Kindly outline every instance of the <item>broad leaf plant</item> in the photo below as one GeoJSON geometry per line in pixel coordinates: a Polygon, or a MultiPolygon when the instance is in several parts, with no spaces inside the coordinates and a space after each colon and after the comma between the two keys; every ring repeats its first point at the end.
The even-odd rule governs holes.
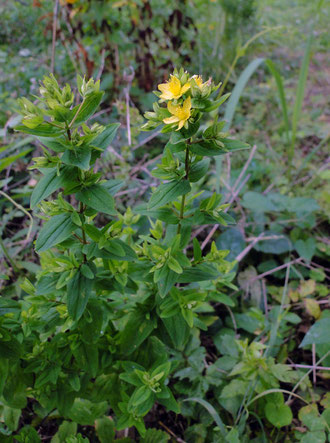
{"type": "Polygon", "coordinates": [[[88,123],[102,101],[100,83],[78,77],[76,95],[68,84],[61,88],[53,75],[44,77],[37,100],[33,103],[25,98],[19,99],[23,120],[16,130],[35,136],[41,146],[43,155],[34,159],[34,168],[40,171],[41,176],[31,195],[31,207],[43,222],[35,243],[35,251],[40,256],[41,269],[35,282],[25,281],[22,287],[26,294],[20,301],[11,300],[2,305],[3,314],[0,318],[0,386],[1,402],[10,410],[20,411],[33,400],[33,408],[43,416],[56,412],[59,416],[82,425],[93,424],[95,419],[111,413],[117,430],[134,426],[142,436],[146,432],[144,418],[155,404],[175,413],[180,413],[180,406],[172,392],[171,375],[175,369],[173,356],[182,355],[189,343],[212,323],[213,302],[220,301],[226,287],[233,287],[233,264],[225,260],[229,251],[218,250],[214,241],[204,254],[199,240],[191,234],[202,225],[234,224],[221,195],[200,189],[198,183],[210,169],[210,158],[250,147],[223,132],[225,123],[205,118],[228,98],[229,93],[215,100],[218,86],[195,75],[191,76],[182,70],[174,72],[166,83],[159,85],[153,111],[145,114],[147,122],[142,129],[152,130],[162,125],[161,131],[170,135],[161,159],[151,173],[161,183],[151,190],[148,201],[122,213],[116,209],[117,189],[126,184],[118,180],[105,180],[97,170],[96,161],[113,141],[119,126],[116,122],[105,126],[88,123]],[[142,230],[141,219],[148,228],[142,230]]]}

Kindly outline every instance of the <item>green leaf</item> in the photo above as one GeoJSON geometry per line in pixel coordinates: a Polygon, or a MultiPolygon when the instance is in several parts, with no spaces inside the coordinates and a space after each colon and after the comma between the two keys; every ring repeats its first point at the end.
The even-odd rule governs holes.
{"type": "Polygon", "coordinates": [[[289,140],[289,132],[290,128],[288,116],[287,105],[283,83],[282,78],[274,63],[269,59],[267,59],[265,63],[268,68],[275,79],[279,95],[282,112],[285,126],[287,141],[289,140]]]}
{"type": "Polygon", "coordinates": [[[83,104],[75,107],[72,111],[73,118],[75,118],[74,122],[73,126],[76,126],[88,120],[94,113],[98,107],[102,99],[104,93],[100,91],[98,92],[95,91],[89,95],[85,98],[83,104]],[[77,115],[78,109],[79,111],[78,115],[77,115]],[[77,116],[75,119],[76,114],[77,116]]]}
{"type": "MultiPolygon", "coordinates": [[[[227,103],[224,118],[227,123],[228,124],[224,127],[224,131],[229,131],[232,123],[235,112],[241,96],[246,85],[250,78],[264,60],[263,58],[258,58],[251,61],[241,74],[237,82],[227,103]]],[[[219,192],[220,187],[220,175],[222,160],[221,158],[216,158],[216,177],[219,177],[216,184],[216,192],[219,192]]]]}
{"type": "Polygon", "coordinates": [[[329,318],[322,318],[314,323],[305,336],[299,347],[301,348],[311,344],[318,344],[329,343],[330,331],[330,322],[329,318]]]}
{"type": "Polygon", "coordinates": [[[250,145],[246,143],[239,140],[232,139],[228,138],[223,138],[225,139],[221,139],[221,141],[224,145],[224,149],[227,151],[231,152],[240,150],[249,149],[250,147],[250,145]]]}
{"type": "Polygon", "coordinates": [[[210,140],[197,143],[190,146],[190,150],[194,153],[198,155],[205,156],[215,156],[227,154],[229,152],[240,150],[249,149],[250,145],[241,141],[227,138],[221,139],[223,147],[219,147],[214,141],[210,140]]]}
{"type": "Polygon", "coordinates": [[[37,389],[39,389],[47,383],[49,382],[53,384],[56,383],[60,371],[60,367],[56,365],[54,365],[50,368],[49,366],[44,369],[44,371],[39,373],[36,379],[34,386],[37,389]]]}
{"type": "Polygon", "coordinates": [[[249,191],[245,193],[241,203],[243,207],[247,208],[254,212],[266,212],[275,211],[277,208],[269,197],[258,192],[253,191],[249,191]]]}
{"type": "Polygon", "coordinates": [[[41,124],[35,128],[27,128],[26,126],[22,125],[16,126],[14,130],[18,131],[37,136],[46,137],[60,137],[63,133],[65,128],[61,129],[47,123],[43,123],[41,124]]]}
{"type": "Polygon", "coordinates": [[[327,439],[325,432],[321,431],[310,431],[312,432],[308,432],[302,436],[302,438],[300,441],[300,443],[324,443],[328,440],[327,439]]]}
{"type": "Polygon", "coordinates": [[[212,417],[215,423],[216,423],[220,430],[222,437],[226,437],[228,433],[219,415],[213,406],[208,402],[200,398],[195,397],[191,397],[184,400],[182,401],[186,402],[190,401],[188,402],[198,403],[202,405],[209,413],[212,417]]]}
{"type": "Polygon", "coordinates": [[[73,390],[77,392],[80,390],[81,386],[80,380],[79,376],[75,373],[71,373],[73,374],[69,375],[69,383],[73,390]]]}
{"type": "Polygon", "coordinates": [[[78,146],[80,147],[76,147],[72,150],[66,150],[62,156],[61,159],[65,164],[79,167],[80,168],[85,170],[89,169],[89,167],[91,156],[91,151],[89,147],[85,146],[78,146]]]}
{"type": "MultiPolygon", "coordinates": [[[[83,342],[82,341],[78,347],[74,347],[73,352],[76,361],[79,368],[83,370],[91,376],[89,377],[96,377],[98,371],[99,365],[99,356],[98,347],[94,344],[89,345],[83,342]]],[[[77,384],[77,380],[75,380],[73,384],[77,384]]],[[[80,379],[79,382],[80,385],[80,379]]]]}
{"type": "Polygon", "coordinates": [[[168,203],[175,200],[178,196],[186,194],[190,191],[191,188],[189,182],[186,180],[182,180],[178,181],[172,181],[168,183],[164,183],[159,186],[153,193],[149,202],[148,209],[156,209],[167,204],[168,203]]]}
{"type": "Polygon", "coordinates": [[[109,417],[104,417],[97,419],[95,422],[95,427],[97,436],[100,441],[100,443],[111,443],[114,441],[115,435],[115,430],[114,421],[109,417]]]}
{"type": "Polygon", "coordinates": [[[12,337],[10,341],[0,341],[0,354],[3,358],[8,359],[13,359],[18,358],[20,354],[22,351],[22,347],[20,343],[16,338],[12,337]]]}
{"type": "Polygon", "coordinates": [[[110,146],[111,141],[112,142],[116,135],[117,131],[120,126],[120,123],[113,123],[106,126],[102,133],[97,136],[91,143],[91,145],[103,150],[110,146]]]}
{"type": "Polygon", "coordinates": [[[21,415],[21,410],[19,409],[12,408],[8,406],[3,406],[3,418],[6,425],[11,431],[16,431],[17,427],[18,429],[19,419],[21,415]]]}
{"type": "Polygon", "coordinates": [[[232,428],[230,432],[228,434],[226,438],[226,442],[229,443],[241,443],[241,440],[239,438],[239,432],[237,428],[232,428]]]}
{"type": "Polygon", "coordinates": [[[187,283],[204,281],[209,280],[214,280],[220,276],[219,272],[211,265],[203,263],[183,270],[183,274],[177,275],[177,283],[187,283]]]}
{"type": "Polygon", "coordinates": [[[299,420],[306,426],[307,426],[310,431],[323,431],[327,425],[327,424],[322,415],[319,414],[319,412],[318,407],[316,403],[312,403],[310,404],[305,406],[300,409],[298,415],[299,420]]]}
{"type": "MultiPolygon", "coordinates": [[[[18,366],[14,365],[15,372],[8,375],[3,391],[3,397],[7,406],[16,409],[22,409],[26,407],[27,401],[27,387],[24,381],[24,374],[22,369],[18,366]]],[[[0,355],[3,357],[2,349],[0,349],[0,355]]]]}
{"type": "Polygon", "coordinates": [[[237,106],[244,89],[246,85],[250,78],[264,60],[263,58],[258,58],[251,61],[241,74],[237,82],[227,103],[225,112],[224,119],[227,123],[224,129],[226,132],[230,129],[237,106]]]}
{"type": "Polygon", "coordinates": [[[192,166],[189,171],[189,181],[192,182],[196,182],[205,176],[209,168],[210,160],[208,159],[204,159],[193,165],[192,166]]]}
{"type": "Polygon", "coordinates": [[[184,143],[187,138],[188,137],[184,137],[182,133],[177,131],[173,132],[172,131],[170,138],[169,143],[173,145],[180,144],[184,143]]]}
{"type": "Polygon", "coordinates": [[[128,321],[126,324],[124,329],[121,334],[119,339],[120,343],[120,349],[122,354],[128,355],[135,351],[146,339],[152,332],[157,325],[156,321],[152,319],[146,319],[146,313],[136,310],[131,313],[128,321]]]}
{"type": "Polygon", "coordinates": [[[131,406],[130,405],[134,407],[138,406],[144,403],[149,403],[150,397],[152,397],[153,393],[149,387],[145,385],[138,387],[134,392],[130,399],[129,403],[129,407],[131,406]]]}
{"type": "Polygon", "coordinates": [[[2,356],[2,357],[0,360],[0,396],[2,395],[3,389],[5,385],[5,384],[9,369],[9,360],[4,358],[4,356],[2,356]]]}
{"type": "Polygon", "coordinates": [[[62,183],[62,179],[60,175],[57,174],[57,170],[55,169],[45,175],[37,184],[32,193],[30,203],[30,207],[33,208],[41,201],[48,197],[51,194],[61,187],[62,183]]]}
{"type": "Polygon", "coordinates": [[[0,160],[0,172],[5,169],[12,164],[19,158],[25,157],[28,153],[32,151],[32,147],[31,149],[28,149],[17,154],[16,155],[8,156],[5,158],[0,160]]]}
{"type": "Polygon", "coordinates": [[[210,112],[218,108],[222,104],[230,97],[231,93],[228,93],[224,95],[217,100],[213,101],[210,105],[203,109],[204,112],[210,112]]]}
{"type": "Polygon", "coordinates": [[[94,426],[95,420],[103,416],[106,412],[108,408],[108,404],[104,401],[105,402],[94,403],[86,399],[76,398],[72,407],[68,415],[70,419],[84,426],[94,426]]]}
{"type": "Polygon", "coordinates": [[[36,286],[36,295],[45,295],[53,293],[56,289],[57,278],[53,276],[55,275],[53,274],[47,274],[49,275],[44,275],[40,277],[36,286]]]}
{"type": "Polygon", "coordinates": [[[66,149],[66,140],[64,137],[52,139],[51,137],[38,137],[39,142],[56,152],[64,152],[66,149]]]}
{"type": "Polygon", "coordinates": [[[102,185],[113,197],[118,191],[118,190],[122,188],[125,183],[123,180],[118,179],[115,179],[111,180],[107,180],[106,182],[102,183],[102,185]]]}
{"type": "Polygon", "coordinates": [[[191,137],[196,134],[200,126],[200,123],[197,121],[198,122],[190,123],[187,129],[184,126],[180,131],[180,133],[184,139],[187,139],[191,137]]]}
{"type": "Polygon", "coordinates": [[[313,34],[311,34],[308,40],[300,70],[299,75],[298,85],[297,86],[295,103],[293,111],[292,120],[292,140],[289,154],[289,158],[292,160],[293,159],[297,129],[303,102],[305,92],[305,88],[308,74],[308,71],[313,39],[313,34]]]}
{"type": "Polygon", "coordinates": [[[122,243],[117,239],[109,239],[105,245],[105,249],[109,252],[110,252],[114,255],[120,257],[120,258],[125,257],[125,250],[122,246],[122,243]]]}
{"type": "Polygon", "coordinates": [[[209,299],[216,302],[224,304],[228,306],[233,307],[235,306],[235,303],[233,299],[228,296],[228,295],[216,292],[211,292],[213,293],[210,293],[209,299]]]}
{"type": "MultiPolygon", "coordinates": [[[[245,393],[248,387],[248,382],[237,378],[232,380],[228,383],[225,386],[222,390],[221,394],[221,398],[232,398],[238,396],[244,396],[245,393]]],[[[231,350],[235,351],[235,347],[231,350]]]]}
{"type": "Polygon", "coordinates": [[[279,236],[278,233],[271,231],[264,231],[264,236],[271,236],[273,235],[279,238],[266,240],[261,239],[254,247],[257,251],[274,254],[283,254],[284,252],[288,252],[292,250],[292,246],[290,241],[288,237],[283,235],[284,236],[279,236]]]}
{"type": "Polygon", "coordinates": [[[82,225],[82,221],[79,213],[77,212],[72,212],[71,217],[72,222],[79,227],[83,226],[82,225]]]}
{"type": "Polygon", "coordinates": [[[68,421],[63,421],[59,427],[57,432],[53,437],[51,441],[51,443],[60,443],[65,442],[68,437],[76,435],[77,429],[77,423],[72,422],[68,421]]]}
{"type": "Polygon", "coordinates": [[[294,245],[296,250],[300,256],[308,261],[310,261],[312,258],[315,252],[316,248],[316,244],[314,238],[310,237],[305,241],[300,239],[296,241],[294,245]]]}
{"type": "Polygon", "coordinates": [[[157,281],[159,292],[161,298],[165,297],[176,281],[177,281],[178,275],[167,266],[163,266],[162,270],[157,270],[155,273],[155,277],[157,281]]]}
{"type": "Polygon", "coordinates": [[[157,401],[168,409],[178,414],[180,413],[180,408],[171,391],[166,385],[162,389],[161,393],[157,394],[157,401]]]}
{"type": "Polygon", "coordinates": [[[177,217],[172,209],[168,208],[161,208],[154,210],[149,210],[147,204],[142,204],[135,207],[134,210],[137,214],[145,215],[154,219],[158,219],[165,222],[169,224],[177,224],[179,221],[178,217],[177,217]]]}
{"type": "Polygon", "coordinates": [[[90,224],[85,224],[84,227],[84,229],[87,234],[93,241],[98,242],[102,236],[102,234],[94,225],[90,224]]]}
{"type": "Polygon", "coordinates": [[[177,132],[172,132],[170,139],[166,145],[165,144],[165,149],[170,149],[170,151],[174,153],[184,151],[186,147],[186,143],[185,142],[186,138],[183,137],[181,133],[177,132]]]}
{"type": "Polygon", "coordinates": [[[133,261],[136,257],[134,250],[128,245],[124,242],[118,239],[112,239],[109,248],[107,243],[103,249],[99,249],[97,245],[92,243],[88,245],[84,245],[83,252],[86,253],[88,258],[95,256],[96,257],[113,259],[121,261],[133,261]],[[120,256],[114,253],[114,251],[111,247],[115,243],[120,246],[125,252],[125,256],[120,256]]]}
{"type": "Polygon", "coordinates": [[[183,273],[182,268],[178,262],[174,257],[170,256],[167,261],[167,264],[170,269],[176,273],[179,274],[183,273]]]}
{"type": "Polygon", "coordinates": [[[93,279],[94,278],[94,274],[91,269],[88,265],[89,264],[82,264],[81,267],[81,272],[83,275],[84,276],[89,279],[93,279]]]}
{"type": "Polygon", "coordinates": [[[169,149],[172,153],[176,153],[184,151],[186,148],[186,144],[184,142],[180,143],[173,144],[169,141],[165,146],[165,149],[169,149]]]}
{"type": "Polygon", "coordinates": [[[202,251],[199,243],[196,237],[194,238],[193,239],[193,251],[194,261],[200,261],[202,257],[202,251]]]}
{"type": "Polygon", "coordinates": [[[284,404],[273,402],[267,402],[265,408],[265,413],[266,417],[275,427],[279,428],[290,425],[292,421],[293,417],[292,412],[289,406],[283,403],[284,404]]]}
{"type": "Polygon", "coordinates": [[[216,245],[219,250],[229,250],[230,252],[226,258],[226,260],[231,261],[235,259],[239,254],[246,246],[246,242],[244,237],[240,230],[236,228],[228,228],[224,232],[220,234],[216,241],[216,245]]]}
{"type": "Polygon", "coordinates": [[[38,238],[36,242],[36,251],[39,253],[44,251],[60,243],[68,238],[74,232],[77,227],[71,220],[71,215],[67,213],[53,216],[48,222],[46,222],[40,231],[38,238]]]}
{"type": "Polygon", "coordinates": [[[164,432],[160,430],[153,428],[148,428],[145,434],[140,440],[141,443],[167,443],[170,438],[170,436],[164,432]]]}
{"type": "Polygon", "coordinates": [[[15,435],[15,441],[22,443],[41,443],[41,441],[40,437],[37,432],[32,426],[28,425],[23,427],[20,431],[18,435],[15,435]]]}
{"type": "Polygon", "coordinates": [[[98,211],[111,215],[117,215],[114,206],[114,200],[106,188],[99,184],[95,184],[91,186],[83,189],[76,194],[76,198],[83,203],[92,208],[98,211]]]}
{"type": "Polygon", "coordinates": [[[183,350],[184,347],[189,337],[191,330],[184,319],[181,313],[180,313],[168,318],[162,318],[162,321],[174,345],[176,350],[183,350]]]}
{"type": "Polygon", "coordinates": [[[92,290],[92,281],[84,276],[81,272],[77,272],[73,278],[69,281],[67,288],[67,302],[68,312],[71,318],[76,321],[81,317],[85,309],[92,290]]]}

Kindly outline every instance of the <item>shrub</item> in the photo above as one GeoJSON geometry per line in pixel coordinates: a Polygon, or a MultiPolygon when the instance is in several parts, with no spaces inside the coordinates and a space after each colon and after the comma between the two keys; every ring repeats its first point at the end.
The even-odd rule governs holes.
{"type": "Polygon", "coordinates": [[[145,131],[163,125],[162,132],[171,134],[161,160],[151,174],[162,182],[151,193],[149,201],[123,213],[117,212],[115,194],[124,183],[117,180],[103,180],[99,173],[94,171],[96,161],[113,140],[119,125],[112,123],[104,127],[98,124],[87,125],[103,98],[98,83],[78,77],[77,85],[80,103],[68,84],[61,89],[54,76],[44,77],[36,105],[25,98],[19,100],[24,118],[17,130],[35,136],[41,144],[43,156],[34,158],[34,167],[43,174],[31,195],[31,206],[44,222],[35,244],[35,250],[40,257],[41,269],[34,284],[26,279],[22,287],[27,295],[20,301],[1,299],[1,308],[4,315],[0,317],[1,383],[0,389],[9,420],[5,421],[9,431],[16,431],[21,411],[29,403],[38,417],[43,420],[52,414],[85,426],[103,423],[105,414],[111,411],[117,431],[134,425],[142,436],[146,433],[144,418],[156,403],[168,411],[181,412],[171,388],[171,375],[176,368],[178,356],[184,359],[184,348],[214,321],[212,303],[222,297],[220,293],[225,286],[232,287],[233,264],[225,260],[229,251],[218,250],[214,242],[207,254],[203,255],[199,241],[191,236],[192,227],[208,224],[230,225],[235,220],[227,213],[228,205],[221,204],[221,195],[213,194],[204,198],[197,183],[208,171],[210,157],[249,147],[244,143],[231,139],[222,131],[224,122],[216,122],[201,126],[202,117],[222,104],[229,94],[217,100],[212,98],[218,88],[210,80],[205,82],[198,76],[191,76],[181,69],[173,74],[168,82],[160,85],[153,111],[146,113],[145,131]]]}

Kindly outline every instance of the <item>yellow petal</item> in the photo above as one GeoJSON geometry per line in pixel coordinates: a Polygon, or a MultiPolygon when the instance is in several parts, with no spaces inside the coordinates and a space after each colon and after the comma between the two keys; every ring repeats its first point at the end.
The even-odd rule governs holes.
{"type": "Polygon", "coordinates": [[[189,89],[190,89],[190,83],[187,82],[186,84],[182,86],[181,91],[182,95],[183,94],[189,89]]]}
{"type": "Polygon", "coordinates": [[[203,85],[203,80],[201,76],[198,76],[195,81],[196,81],[196,84],[200,87],[204,86],[203,85]]]}
{"type": "Polygon", "coordinates": [[[169,83],[169,88],[171,92],[172,92],[174,96],[176,96],[180,94],[181,86],[180,80],[176,77],[172,75],[171,74],[171,79],[169,83]]]}
{"type": "Polygon", "coordinates": [[[167,106],[168,109],[170,113],[176,115],[178,111],[180,108],[180,106],[178,105],[176,105],[171,102],[169,102],[167,106]]]}
{"type": "Polygon", "coordinates": [[[181,120],[178,125],[178,127],[177,131],[181,129],[184,125],[185,121],[183,120],[181,120]]]}
{"type": "Polygon", "coordinates": [[[175,123],[179,121],[179,118],[175,116],[171,116],[173,117],[166,118],[162,121],[166,124],[170,124],[175,123]]]}
{"type": "Polygon", "coordinates": [[[158,85],[158,89],[162,92],[164,92],[168,90],[169,88],[167,83],[162,83],[164,84],[160,84],[158,85]]]}
{"type": "Polygon", "coordinates": [[[169,91],[164,91],[160,96],[160,98],[166,100],[170,100],[174,98],[172,93],[169,91]]]}
{"type": "Polygon", "coordinates": [[[187,113],[189,113],[189,117],[190,116],[191,102],[191,97],[188,97],[183,103],[182,110],[187,113]]]}
{"type": "Polygon", "coordinates": [[[158,85],[158,89],[163,93],[160,96],[160,98],[167,100],[173,99],[173,95],[171,91],[168,83],[166,83],[158,85]]]}

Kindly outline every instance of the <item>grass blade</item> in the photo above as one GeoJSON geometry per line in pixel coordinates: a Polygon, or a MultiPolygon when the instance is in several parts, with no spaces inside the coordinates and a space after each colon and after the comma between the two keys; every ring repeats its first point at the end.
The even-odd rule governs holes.
{"type": "Polygon", "coordinates": [[[219,428],[223,437],[226,437],[227,433],[228,433],[223,422],[222,421],[219,415],[214,408],[210,403],[200,398],[195,397],[191,397],[184,400],[182,401],[188,402],[186,401],[195,402],[201,404],[209,413],[212,417],[219,428]]]}
{"type": "Polygon", "coordinates": [[[30,148],[26,150],[19,153],[15,155],[9,156],[5,158],[0,160],[0,171],[4,170],[18,159],[23,157],[33,150],[33,148],[30,148]]]}
{"type": "MultiPolygon", "coordinates": [[[[264,60],[264,58],[257,58],[250,62],[248,66],[244,70],[240,76],[237,82],[227,103],[224,119],[227,122],[225,128],[224,126],[224,131],[228,131],[232,123],[233,119],[239,100],[248,81],[253,74],[264,60]]],[[[220,157],[216,159],[216,175],[219,179],[216,183],[216,191],[219,192],[220,186],[220,176],[222,165],[222,158],[220,157]]]]}
{"type": "Polygon", "coordinates": [[[223,131],[229,131],[236,109],[237,105],[245,87],[249,79],[259,66],[264,60],[264,58],[257,58],[250,62],[248,66],[244,70],[240,76],[237,82],[227,103],[224,119],[227,123],[223,131]]]}
{"type": "Polygon", "coordinates": [[[268,59],[267,59],[265,63],[271,73],[275,79],[279,95],[280,102],[282,110],[285,127],[287,140],[289,143],[289,134],[290,126],[288,116],[287,105],[284,88],[283,86],[282,77],[272,60],[268,59]]]}
{"type": "Polygon", "coordinates": [[[313,148],[309,154],[305,157],[303,162],[296,172],[296,176],[300,173],[317,153],[329,140],[330,136],[330,134],[329,132],[324,138],[318,145],[313,148]]]}
{"type": "Polygon", "coordinates": [[[312,34],[307,43],[304,55],[299,74],[298,84],[297,86],[295,103],[293,111],[292,122],[292,136],[291,145],[289,153],[289,158],[292,163],[294,155],[295,144],[297,131],[297,127],[301,112],[304,97],[305,93],[305,89],[308,73],[311,52],[312,42],[312,34]]]}

